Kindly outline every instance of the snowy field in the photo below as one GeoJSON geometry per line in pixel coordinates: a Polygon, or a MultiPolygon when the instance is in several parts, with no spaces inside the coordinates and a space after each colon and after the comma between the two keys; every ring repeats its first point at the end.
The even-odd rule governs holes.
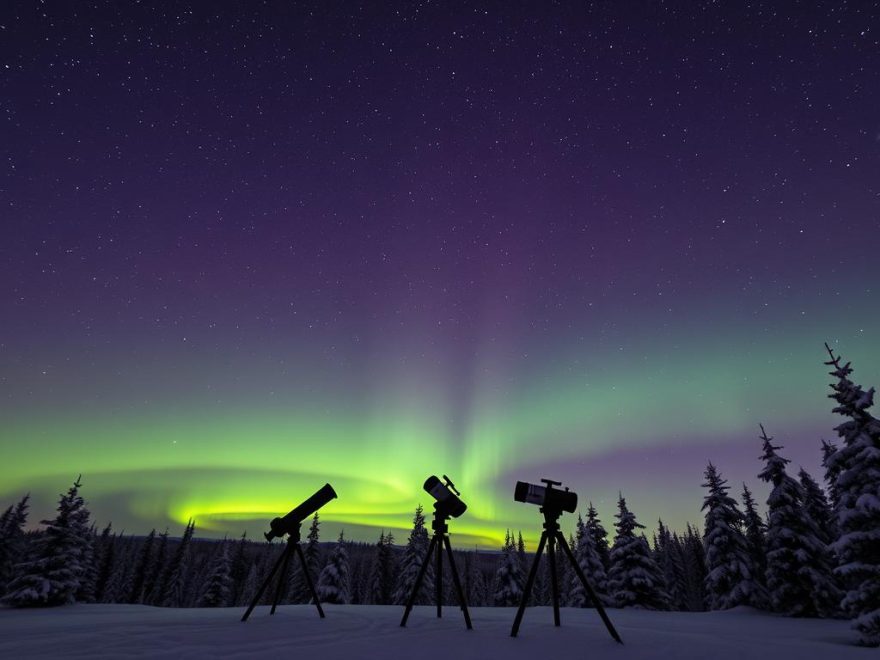
{"type": "Polygon", "coordinates": [[[491,659],[522,660],[609,659],[618,660],[655,659],[732,660],[773,659],[820,660],[877,657],[877,651],[854,646],[848,621],[800,620],[772,616],[745,609],[706,613],[670,613],[612,609],[608,611],[624,641],[623,647],[612,641],[594,610],[562,609],[562,627],[554,629],[550,607],[528,608],[517,639],[509,637],[514,608],[472,608],[473,630],[467,631],[458,608],[444,609],[444,619],[436,620],[433,607],[415,607],[406,629],[398,627],[403,607],[324,605],[327,618],[321,621],[313,607],[298,605],[281,606],[273,617],[268,615],[268,607],[257,608],[247,623],[239,622],[243,609],[166,609],[135,605],[76,605],[44,610],[0,610],[0,658],[121,658],[130,657],[205,658],[306,657],[310,660],[363,658],[437,660],[491,659]]]}

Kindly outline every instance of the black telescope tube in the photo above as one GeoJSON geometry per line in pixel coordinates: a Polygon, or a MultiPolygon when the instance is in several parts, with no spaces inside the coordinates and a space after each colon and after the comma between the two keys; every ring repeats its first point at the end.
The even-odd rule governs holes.
{"type": "Polygon", "coordinates": [[[467,509],[467,505],[457,496],[436,476],[432,475],[425,482],[423,486],[424,490],[437,500],[436,508],[450,516],[456,518],[463,514],[467,509]]]}
{"type": "Polygon", "coordinates": [[[533,504],[551,509],[574,513],[577,508],[577,494],[567,490],[562,490],[531,484],[527,482],[517,481],[514,493],[514,501],[533,504]]]}
{"type": "Polygon", "coordinates": [[[328,483],[283,517],[273,519],[270,523],[271,531],[264,535],[270,542],[273,538],[280,537],[298,527],[300,523],[331,500],[338,497],[335,491],[329,483],[328,483]]]}

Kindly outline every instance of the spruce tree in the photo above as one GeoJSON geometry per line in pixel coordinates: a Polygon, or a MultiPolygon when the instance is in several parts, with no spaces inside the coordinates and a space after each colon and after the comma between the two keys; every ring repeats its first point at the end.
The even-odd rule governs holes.
{"type": "Polygon", "coordinates": [[[756,578],[752,567],[747,541],[742,531],[743,517],[734,500],[727,494],[729,489],[714,465],[710,461],[705,472],[706,482],[701,485],[708,489],[702,508],[705,513],[704,541],[708,570],[706,585],[710,610],[728,609],[741,605],[764,607],[767,601],[766,593],[756,578]]]}
{"type": "MultiPolygon", "coordinates": [[[[744,533],[746,540],[753,573],[758,584],[763,587],[766,595],[766,571],[765,538],[766,525],[758,513],[755,501],[751,492],[744,482],[742,497],[743,505],[744,533]]],[[[769,593],[767,599],[765,606],[769,606],[769,593]]]]}
{"type": "Polygon", "coordinates": [[[505,607],[518,605],[522,597],[522,581],[520,576],[521,570],[516,544],[511,533],[507,530],[505,540],[496,570],[493,600],[495,607],[505,607]]]}
{"type": "Polygon", "coordinates": [[[186,586],[190,557],[189,547],[194,531],[194,521],[190,520],[163,577],[161,603],[162,607],[183,607],[186,601],[186,586]]]}
{"type": "Polygon", "coordinates": [[[224,607],[230,605],[230,600],[232,593],[232,580],[230,572],[231,566],[227,542],[223,540],[214,558],[204,591],[199,602],[199,607],[224,607]]]}
{"type": "Polygon", "coordinates": [[[104,587],[100,602],[107,603],[125,602],[131,587],[131,581],[132,545],[130,539],[121,534],[110,539],[113,545],[112,555],[113,559],[108,579],[104,587]]]}
{"type": "MultiPolygon", "coordinates": [[[[320,519],[317,511],[313,516],[306,539],[306,545],[303,551],[306,568],[313,584],[317,581],[318,575],[320,556],[319,538],[320,528],[320,519]]],[[[295,563],[291,577],[290,594],[290,602],[298,604],[311,603],[312,597],[300,563],[295,563]]]]}
{"type": "MultiPolygon", "coordinates": [[[[595,541],[589,532],[582,518],[578,515],[576,540],[573,552],[575,559],[602,605],[611,605],[607,592],[607,578],[604,567],[594,545],[595,541]]],[[[577,573],[572,571],[568,596],[568,605],[575,607],[592,607],[593,605],[577,573]]]]}
{"type": "MultiPolygon", "coordinates": [[[[428,534],[426,529],[422,506],[418,505],[413,521],[413,527],[399,565],[396,585],[393,600],[395,604],[402,605],[406,604],[414,585],[429,544],[428,534]]],[[[430,560],[414,604],[423,604],[431,602],[433,598],[432,591],[434,580],[433,564],[430,560]]]]}
{"type": "Polygon", "coordinates": [[[521,531],[518,531],[516,547],[516,554],[519,567],[517,578],[519,582],[519,589],[521,593],[524,592],[525,586],[529,569],[525,547],[521,531]]]}
{"type": "Polygon", "coordinates": [[[373,604],[391,604],[394,594],[393,535],[390,531],[386,536],[383,530],[380,534],[379,540],[376,546],[375,555],[369,579],[369,594],[366,602],[373,604]]]}
{"type": "Polygon", "coordinates": [[[838,562],[836,573],[841,579],[846,593],[841,605],[854,620],[854,628],[858,631],[862,645],[880,647],[880,422],[867,411],[873,404],[874,388],[864,390],[850,380],[851,368],[849,363],[843,365],[826,344],[830,359],[825,364],[834,368],[831,374],[837,381],[831,385],[834,392],[828,396],[838,403],[832,411],[848,419],[835,428],[843,444],[828,458],[828,469],[836,475],[835,483],[838,500],[836,511],[840,536],[833,546],[838,562]]]}
{"type": "Polygon", "coordinates": [[[146,604],[158,605],[161,601],[163,585],[163,578],[167,569],[168,553],[168,528],[159,536],[159,544],[155,555],[151,560],[145,575],[144,593],[143,602],[146,604]]]}
{"type": "MultiPolygon", "coordinates": [[[[557,581],[559,593],[560,604],[564,606],[570,605],[572,596],[570,587],[575,573],[571,567],[571,563],[564,558],[564,553],[557,542],[555,551],[556,559],[557,581]]],[[[573,549],[578,545],[573,535],[569,534],[568,543],[569,547],[573,549]]],[[[550,585],[550,596],[552,604],[552,584],[550,585]]]]}
{"type": "Polygon", "coordinates": [[[350,601],[350,573],[349,560],[343,533],[341,531],[337,543],[327,563],[322,570],[318,582],[317,591],[320,601],[328,603],[345,604],[350,601]]]}
{"type": "Polygon", "coordinates": [[[483,606],[487,605],[487,597],[485,580],[481,569],[480,568],[479,556],[477,552],[471,551],[464,554],[463,588],[469,606],[483,606]]]}
{"type": "Polygon", "coordinates": [[[235,553],[231,560],[230,572],[230,576],[232,584],[232,592],[230,595],[230,604],[237,605],[241,603],[241,596],[248,570],[247,547],[247,534],[245,530],[242,534],[236,546],[235,553]]]}
{"type": "Polygon", "coordinates": [[[665,588],[669,596],[671,608],[678,611],[686,610],[688,606],[688,590],[685,572],[685,562],[680,540],[663,524],[662,520],[658,520],[658,530],[655,543],[655,560],[663,573],[665,581],[665,588]]]}
{"type": "Polygon", "coordinates": [[[2,601],[14,607],[48,606],[74,603],[84,568],[82,564],[87,531],[83,526],[88,521],[88,512],[79,491],[81,485],[79,476],[66,493],[60,496],[56,517],[52,520],[41,521],[47,528],[37,540],[33,558],[20,566],[20,575],[11,581],[2,601]]]}
{"type": "Polygon", "coordinates": [[[836,614],[841,595],[834,582],[830,554],[826,545],[820,541],[817,526],[803,509],[804,493],[799,483],[787,474],[785,466],[789,462],[775,452],[782,447],[774,446],[761,425],[765,467],[758,476],[773,486],[767,501],[768,508],[767,545],[767,585],[773,610],[792,616],[832,616],[836,614]]]}
{"type": "Polygon", "coordinates": [[[94,556],[97,567],[95,594],[97,602],[105,602],[104,595],[112,570],[113,571],[115,546],[113,542],[115,537],[111,537],[112,523],[108,523],[97,540],[94,556]]]}
{"type": "Polygon", "coordinates": [[[635,530],[644,528],[628,509],[624,498],[620,494],[618,503],[619,513],[615,516],[618,520],[615,526],[617,531],[610,555],[611,567],[608,577],[608,590],[618,607],[631,607],[645,609],[664,610],[668,609],[669,599],[664,587],[664,579],[662,573],[653,558],[645,536],[636,536],[635,530]]]}
{"type": "Polygon", "coordinates": [[[30,494],[26,494],[14,507],[10,505],[0,520],[0,594],[6,593],[6,587],[13,577],[13,566],[19,562],[23,554],[24,546],[24,526],[27,520],[30,494]]]}
{"type": "Polygon", "coordinates": [[[545,553],[539,558],[539,564],[533,588],[533,597],[534,605],[541,606],[546,606],[551,604],[552,598],[552,587],[549,574],[549,562],[545,553]]]}
{"type": "Polygon", "coordinates": [[[239,599],[237,605],[241,605],[250,604],[255,596],[259,585],[259,580],[260,572],[258,560],[252,560],[241,589],[239,599]]]}
{"type": "Polygon", "coordinates": [[[95,528],[93,524],[88,530],[83,547],[82,560],[83,570],[80,579],[80,584],[75,597],[76,602],[87,603],[92,603],[96,602],[96,588],[98,568],[96,546],[97,541],[95,528]]]}
{"type": "Polygon", "coordinates": [[[801,467],[798,477],[804,492],[803,508],[816,525],[818,532],[819,539],[828,546],[837,539],[836,519],[825,494],[816,481],[801,467]]]}
{"type": "Polygon", "coordinates": [[[127,595],[127,602],[133,604],[139,603],[143,602],[143,592],[146,579],[146,574],[149,567],[152,556],[156,532],[153,528],[142,543],[133,572],[130,588],[127,595]]]}
{"type": "Polygon", "coordinates": [[[705,591],[705,582],[708,571],[706,563],[705,549],[702,540],[702,536],[700,532],[688,523],[686,527],[686,532],[682,542],[687,590],[687,611],[705,611],[707,599],[705,591]]]}
{"type": "Polygon", "coordinates": [[[592,538],[593,542],[593,546],[605,569],[606,573],[610,567],[610,550],[607,538],[607,533],[602,524],[594,507],[590,501],[588,508],[587,517],[585,524],[588,532],[592,538]]]}
{"type": "Polygon", "coordinates": [[[839,505],[839,496],[837,486],[837,480],[840,470],[840,466],[832,458],[838,448],[832,443],[822,439],[822,465],[825,469],[824,479],[828,490],[828,498],[833,511],[836,511],[839,505]]]}

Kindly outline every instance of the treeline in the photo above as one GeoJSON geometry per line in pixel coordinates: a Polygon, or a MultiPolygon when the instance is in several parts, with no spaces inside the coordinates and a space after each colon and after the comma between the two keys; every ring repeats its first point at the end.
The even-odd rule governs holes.
{"type": "MultiPolygon", "coordinates": [[[[849,379],[852,369],[828,349],[834,382],[830,396],[837,404],[832,410],[846,419],[836,428],[841,446],[821,441],[824,488],[802,468],[796,478],[788,473],[788,463],[761,425],[762,467],[757,476],[771,487],[763,518],[749,489],[744,483],[739,506],[717,467],[709,463],[704,473],[703,532],[690,524],[682,534],[670,531],[660,520],[650,542],[621,494],[612,542],[591,503],[570,541],[577,562],[606,606],[692,611],[749,606],[791,616],[852,618],[862,644],[880,646],[880,422],[869,413],[875,390],[864,390],[849,379]]],[[[28,496],[0,517],[0,586],[5,604],[20,607],[83,602],[134,603],[173,607],[243,606],[250,602],[284,547],[246,540],[196,541],[192,521],[178,540],[152,531],[147,537],[127,537],[114,533],[109,525],[98,533],[79,493],[79,478],[60,499],[57,514],[40,532],[24,533],[28,496]]],[[[393,535],[382,532],[375,544],[346,542],[342,534],[331,547],[319,542],[320,518],[315,514],[303,546],[306,561],[322,602],[403,605],[413,587],[429,542],[423,511],[418,506],[405,547],[395,546],[393,535]]],[[[508,532],[500,553],[454,552],[469,606],[516,606],[520,601],[531,561],[520,534],[508,532]]],[[[589,607],[587,594],[566,561],[558,561],[557,582],[562,605],[589,607]]],[[[294,562],[283,586],[281,603],[307,603],[311,599],[298,562],[294,562]]],[[[542,557],[531,599],[534,605],[550,605],[552,592],[547,559],[542,557]]],[[[416,604],[433,603],[433,567],[430,563],[416,604]]],[[[451,580],[446,579],[445,603],[457,604],[451,580]]],[[[267,589],[263,603],[270,602],[275,593],[267,589]]]]}
{"type": "MultiPolygon", "coordinates": [[[[252,601],[264,579],[284,549],[284,544],[253,543],[245,535],[235,540],[200,540],[195,537],[195,524],[190,522],[179,539],[153,530],[145,537],[114,533],[110,524],[100,531],[89,523],[90,514],[80,493],[81,483],[79,478],[60,498],[55,519],[41,521],[45,530],[25,533],[29,496],[7,509],[0,520],[0,590],[4,604],[16,607],[38,607],[77,603],[122,603],[174,607],[210,607],[245,606],[252,601]]],[[[416,508],[413,529],[405,547],[394,546],[393,534],[382,532],[376,544],[349,542],[341,534],[334,544],[320,543],[320,517],[315,513],[302,546],[307,565],[321,602],[363,604],[404,604],[411,590],[429,540],[422,508],[416,508]]],[[[491,575],[498,553],[454,551],[469,604],[490,605],[491,575]]],[[[293,560],[281,594],[281,604],[309,603],[311,597],[299,563],[293,560]]],[[[433,602],[433,572],[429,570],[416,603],[433,602]]],[[[270,604],[275,595],[274,582],[261,599],[262,604],[270,604]]],[[[455,602],[449,585],[449,602],[455,602]]]]}

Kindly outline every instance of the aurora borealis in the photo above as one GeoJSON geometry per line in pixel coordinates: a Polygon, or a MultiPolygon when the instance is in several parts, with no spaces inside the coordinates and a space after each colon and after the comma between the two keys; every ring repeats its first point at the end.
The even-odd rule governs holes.
{"type": "Polygon", "coordinates": [[[853,362],[856,382],[879,386],[880,58],[876,8],[825,2],[792,9],[764,3],[625,7],[607,3],[517,5],[296,3],[5,4],[0,10],[0,214],[0,497],[6,502],[32,492],[33,522],[50,514],[56,495],[80,473],[95,520],[135,534],[196,519],[197,535],[258,534],[328,480],[341,496],[322,511],[325,539],[344,527],[349,538],[370,541],[391,527],[402,540],[429,474],[452,476],[470,509],[451,529],[454,545],[496,546],[509,526],[533,540],[541,529],[536,510],[511,501],[515,480],[561,479],[596,505],[608,530],[619,490],[643,524],[700,522],[702,471],[710,458],[738,492],[745,479],[760,497],[758,422],[785,447],[784,455],[819,476],[819,438],[834,438],[823,341],[853,362]]]}

